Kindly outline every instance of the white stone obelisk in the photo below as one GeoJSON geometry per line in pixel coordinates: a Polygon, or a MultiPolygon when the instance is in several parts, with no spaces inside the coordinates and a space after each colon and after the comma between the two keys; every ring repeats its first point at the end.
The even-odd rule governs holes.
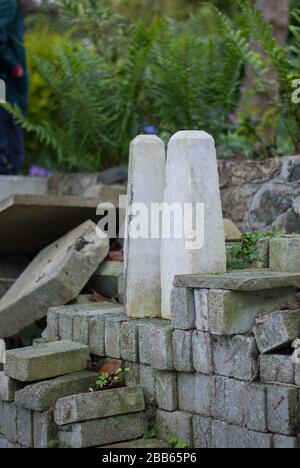
{"type": "Polygon", "coordinates": [[[159,231],[157,238],[151,238],[151,209],[153,204],[161,204],[163,200],[165,181],[166,159],[165,146],[162,140],[155,136],[137,136],[130,145],[129,173],[127,203],[126,228],[124,248],[125,276],[125,304],[126,312],[129,317],[144,318],[161,316],[161,293],[160,270],[160,249],[161,241],[159,231]],[[139,230],[141,235],[139,239],[139,230]]]}
{"type": "MultiPolygon", "coordinates": [[[[162,239],[161,246],[161,273],[162,295],[162,318],[171,319],[170,298],[174,276],[182,274],[220,273],[226,272],[226,261],[225,240],[216,152],[214,140],[209,134],[201,131],[180,131],[171,138],[168,149],[166,183],[164,195],[164,203],[169,207],[175,204],[181,206],[186,221],[189,208],[192,205],[193,220],[199,215],[197,224],[198,234],[198,242],[188,242],[193,236],[189,237],[192,231],[183,229],[183,238],[178,238],[174,236],[170,239],[162,239]]],[[[174,229],[174,220],[170,226],[174,229]]]]}

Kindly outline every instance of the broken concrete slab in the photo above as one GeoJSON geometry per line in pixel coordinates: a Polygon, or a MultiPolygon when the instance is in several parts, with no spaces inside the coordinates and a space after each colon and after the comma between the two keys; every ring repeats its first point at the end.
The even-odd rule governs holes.
{"type": "Polygon", "coordinates": [[[141,387],[125,387],[116,389],[75,395],[59,399],[56,404],[54,414],[56,424],[60,426],[79,422],[133,413],[145,410],[145,402],[143,393],[141,387]]]}
{"type": "Polygon", "coordinates": [[[23,389],[18,391],[15,396],[16,404],[21,407],[37,412],[44,412],[54,405],[58,399],[81,393],[87,392],[89,388],[94,387],[98,374],[90,371],[83,371],[81,372],[77,372],[73,374],[69,374],[53,379],[28,385],[23,389]]]}
{"type": "Polygon", "coordinates": [[[286,310],[273,313],[264,317],[257,317],[253,331],[260,351],[263,354],[283,348],[287,347],[298,337],[300,329],[300,310],[286,310]]]}
{"type": "Polygon", "coordinates": [[[4,200],[0,201],[0,256],[27,256],[32,258],[36,255],[43,249],[81,224],[90,219],[97,223],[100,218],[96,214],[96,210],[100,202],[109,202],[109,200],[100,200],[97,198],[92,198],[47,195],[43,196],[25,195],[16,195],[4,200]]]}
{"type": "Polygon", "coordinates": [[[42,251],[27,268],[0,302],[0,337],[8,337],[16,334],[27,326],[44,317],[50,307],[61,306],[76,298],[99,265],[107,255],[109,248],[109,239],[99,239],[96,232],[96,225],[91,221],[87,221],[42,251]]]}
{"type": "Polygon", "coordinates": [[[21,382],[30,382],[43,380],[84,370],[87,368],[87,362],[90,356],[89,350],[88,346],[68,341],[63,341],[46,344],[36,347],[23,348],[12,350],[6,352],[5,375],[21,382]]]}
{"type": "Polygon", "coordinates": [[[180,287],[198,289],[219,289],[237,291],[258,291],[281,288],[292,287],[300,287],[300,274],[294,273],[276,272],[272,272],[265,270],[267,271],[235,271],[223,274],[203,275],[184,275],[176,276],[174,282],[174,287],[180,287]]]}
{"type": "Polygon", "coordinates": [[[89,421],[60,427],[59,430],[59,439],[73,448],[84,448],[95,447],[141,438],[143,435],[147,427],[147,421],[144,414],[135,414],[131,415],[125,415],[89,421]]]}

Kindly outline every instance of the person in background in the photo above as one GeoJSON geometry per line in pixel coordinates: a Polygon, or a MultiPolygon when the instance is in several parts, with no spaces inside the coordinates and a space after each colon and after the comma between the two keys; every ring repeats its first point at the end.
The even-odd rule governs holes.
{"type": "MultiPolygon", "coordinates": [[[[24,41],[24,14],[33,8],[35,4],[35,0],[0,0],[0,79],[4,81],[6,86],[6,99],[8,103],[18,106],[24,114],[26,114],[28,105],[28,77],[26,69],[26,57],[24,41]]],[[[0,106],[0,175],[16,175],[20,173],[25,156],[23,132],[20,126],[15,122],[13,118],[4,108],[0,106]]]]}

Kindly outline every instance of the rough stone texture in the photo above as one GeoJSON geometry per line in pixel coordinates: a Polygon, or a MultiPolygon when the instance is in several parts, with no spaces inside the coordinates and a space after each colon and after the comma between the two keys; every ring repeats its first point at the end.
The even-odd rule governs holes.
{"type": "Polygon", "coordinates": [[[24,348],[8,351],[6,353],[5,374],[10,377],[22,382],[32,382],[60,376],[74,372],[81,371],[87,368],[87,364],[90,354],[87,346],[67,341],[61,341],[47,344],[36,347],[32,347],[24,348]]]}
{"type": "Polygon", "coordinates": [[[139,362],[139,321],[130,321],[129,322],[125,322],[121,325],[120,336],[120,340],[121,358],[128,361],[133,362],[139,362]]]}
{"type": "Polygon", "coordinates": [[[56,424],[60,426],[84,421],[110,417],[120,415],[144,411],[145,409],[145,403],[143,393],[140,387],[123,388],[76,395],[63,398],[58,400],[55,407],[54,417],[56,424]]]}
{"type": "Polygon", "coordinates": [[[151,338],[154,333],[155,335],[155,329],[164,326],[164,325],[169,326],[170,321],[165,321],[161,319],[146,319],[142,320],[139,320],[139,359],[142,364],[149,365],[151,364],[151,356],[152,340],[151,338]]]}
{"type": "Polygon", "coordinates": [[[10,442],[15,443],[17,443],[18,439],[18,409],[15,403],[4,403],[3,410],[4,408],[3,417],[4,435],[6,439],[10,442]]]}
{"type": "Polygon", "coordinates": [[[277,312],[264,317],[258,317],[255,322],[254,332],[259,349],[261,353],[267,353],[288,346],[299,335],[300,327],[300,310],[289,310],[285,311],[277,312]]]}
{"type": "Polygon", "coordinates": [[[150,337],[150,344],[151,348],[150,350],[151,364],[154,369],[161,370],[173,370],[174,368],[173,362],[172,341],[172,329],[169,327],[160,327],[152,330],[150,337]]]}
{"type": "Polygon", "coordinates": [[[194,374],[190,373],[178,373],[178,405],[179,409],[184,411],[193,412],[194,410],[194,399],[195,397],[193,393],[198,392],[198,388],[195,388],[194,374]]]}
{"type": "Polygon", "coordinates": [[[203,449],[208,449],[212,447],[212,435],[211,430],[212,420],[209,418],[205,418],[198,416],[193,416],[193,444],[194,448],[203,449]]]}
{"type": "Polygon", "coordinates": [[[224,216],[235,222],[241,230],[263,230],[272,229],[287,232],[299,232],[299,217],[294,205],[299,193],[300,156],[293,157],[274,158],[264,161],[252,161],[245,158],[219,159],[218,163],[219,167],[220,181],[223,209],[224,216]]]}
{"type": "Polygon", "coordinates": [[[51,410],[40,413],[38,412],[33,412],[33,424],[34,446],[35,448],[44,449],[48,448],[49,443],[52,441],[57,440],[57,428],[55,424],[52,410],[51,410]]]}
{"type": "MultiPolygon", "coordinates": [[[[127,370],[124,376],[124,380],[127,387],[136,386],[140,384],[140,365],[136,363],[125,361],[125,363],[123,363],[125,369],[127,369],[127,370]]],[[[119,362],[121,363],[120,367],[122,367],[122,361],[119,362]]]]}
{"type": "Polygon", "coordinates": [[[34,443],[33,438],[33,415],[32,411],[22,408],[18,408],[18,422],[17,426],[18,434],[17,438],[20,445],[27,448],[32,448],[34,443]]]}
{"type": "Polygon", "coordinates": [[[121,358],[121,348],[120,343],[121,331],[121,327],[122,323],[129,319],[124,315],[114,316],[108,317],[105,323],[105,351],[106,355],[110,358],[119,359],[121,358]]]}
{"type": "Polygon", "coordinates": [[[276,271],[291,272],[300,273],[300,237],[287,237],[285,238],[277,238],[271,239],[270,244],[270,269],[276,271]]]}
{"type": "Polygon", "coordinates": [[[273,448],[276,449],[298,449],[299,447],[299,442],[297,438],[295,437],[289,437],[276,434],[274,435],[273,444],[273,448]]]}
{"type": "Polygon", "coordinates": [[[218,421],[212,421],[212,448],[219,449],[272,449],[272,435],[251,431],[239,426],[230,425],[224,422],[218,421]]]}
{"type": "Polygon", "coordinates": [[[212,376],[206,376],[199,374],[195,374],[194,387],[194,409],[195,413],[202,416],[209,417],[212,415],[212,405],[216,395],[216,377],[212,376]]]}
{"type": "Polygon", "coordinates": [[[215,289],[236,291],[253,292],[269,290],[281,288],[294,287],[300,287],[300,274],[296,273],[265,271],[233,271],[223,274],[214,274],[204,275],[206,274],[176,275],[174,282],[175,286],[179,287],[199,289],[215,289]]]}
{"type": "Polygon", "coordinates": [[[182,274],[209,273],[226,272],[226,262],[225,237],[220,194],[215,145],[213,138],[205,132],[195,131],[182,131],[173,136],[169,142],[165,193],[164,194],[164,201],[169,208],[174,203],[178,203],[183,207],[184,203],[203,203],[205,208],[204,237],[204,245],[202,246],[202,240],[192,243],[184,236],[177,240],[174,235],[171,239],[162,239],[161,258],[162,297],[162,316],[167,319],[171,319],[171,309],[170,298],[174,276],[182,274]],[[186,181],[182,185],[182,180],[186,181]]]}
{"type": "Polygon", "coordinates": [[[67,375],[50,380],[29,385],[16,393],[16,402],[18,406],[38,412],[44,412],[54,405],[59,398],[61,398],[87,391],[91,387],[93,387],[97,378],[98,374],[88,371],[84,371],[73,374],[67,375]]]}
{"type": "Polygon", "coordinates": [[[156,371],[156,401],[159,408],[168,411],[174,411],[178,409],[178,396],[177,377],[175,372],[165,371],[156,371]]]}
{"type": "Polygon", "coordinates": [[[123,262],[109,261],[104,261],[100,266],[97,271],[93,275],[88,286],[92,289],[96,290],[100,294],[105,297],[110,298],[117,298],[119,293],[118,288],[119,277],[123,272],[123,262]]]}
{"type": "Polygon", "coordinates": [[[173,357],[174,367],[176,371],[183,372],[194,372],[193,359],[193,350],[192,341],[193,333],[192,331],[174,330],[173,335],[173,342],[172,340],[173,348],[173,357]]]}
{"type": "Polygon", "coordinates": [[[95,318],[90,320],[89,325],[89,339],[90,353],[100,357],[105,356],[105,321],[95,318]]]}
{"type": "Polygon", "coordinates": [[[295,380],[295,366],[292,360],[292,356],[288,355],[281,355],[260,355],[260,378],[262,382],[271,383],[294,384],[295,380]]]}
{"type": "Polygon", "coordinates": [[[6,376],[4,372],[0,372],[0,401],[11,402],[15,400],[15,393],[23,387],[23,385],[19,382],[6,376]]]}
{"type": "Polygon", "coordinates": [[[295,384],[300,387],[300,365],[298,364],[296,364],[295,367],[295,384]]]}
{"type": "Polygon", "coordinates": [[[59,439],[74,448],[85,448],[101,446],[140,438],[144,433],[147,426],[147,422],[144,415],[135,414],[133,415],[125,415],[90,421],[59,427],[59,439]]]}
{"type": "Polygon", "coordinates": [[[168,443],[155,439],[142,439],[134,441],[116,444],[115,444],[108,446],[103,447],[103,448],[124,449],[151,449],[149,448],[159,449],[170,448],[170,446],[168,443]]]}
{"type": "Polygon", "coordinates": [[[213,374],[214,369],[212,340],[212,336],[210,334],[198,331],[194,331],[192,336],[193,352],[193,364],[195,371],[204,374],[209,375],[213,374]]]}
{"type": "Polygon", "coordinates": [[[136,238],[137,223],[136,218],[137,214],[135,204],[143,204],[144,208],[149,210],[146,215],[150,212],[153,204],[161,204],[163,200],[163,193],[165,181],[165,149],[163,141],[155,136],[138,136],[131,144],[130,149],[127,206],[127,236],[124,247],[125,277],[125,299],[127,316],[139,318],[152,317],[159,317],[161,308],[160,261],[160,249],[161,239],[159,228],[157,238],[150,238],[147,230],[148,238],[136,238]]]}
{"type": "Polygon", "coordinates": [[[233,222],[229,219],[224,219],[224,227],[225,237],[226,241],[239,241],[241,238],[242,233],[241,232],[233,222]]]}
{"type": "Polygon", "coordinates": [[[224,335],[226,336],[244,334],[251,331],[254,325],[255,317],[268,314],[283,309],[288,304],[295,300],[295,295],[296,291],[292,288],[284,288],[280,289],[254,292],[244,292],[220,290],[210,290],[209,295],[209,328],[211,333],[218,335],[224,335]]]}
{"type": "Polygon", "coordinates": [[[14,284],[7,294],[2,299],[0,303],[0,337],[6,337],[13,336],[22,329],[45,316],[50,307],[64,304],[75,298],[80,292],[97,267],[109,252],[109,239],[102,240],[97,237],[95,224],[88,221],[42,251],[14,284]]]}
{"type": "Polygon", "coordinates": [[[165,441],[171,440],[169,439],[173,437],[176,437],[190,446],[192,446],[192,415],[182,411],[168,412],[161,410],[157,410],[157,421],[158,437],[165,441]]]}
{"type": "Polygon", "coordinates": [[[209,295],[209,290],[204,289],[200,289],[194,291],[195,299],[196,321],[196,326],[197,330],[207,332],[209,331],[209,313],[208,309],[209,295]]]}
{"type": "Polygon", "coordinates": [[[143,390],[145,398],[147,404],[153,405],[155,403],[156,399],[156,372],[152,367],[143,365],[140,365],[140,384],[143,390]]]}
{"type": "Polygon", "coordinates": [[[267,392],[268,396],[268,425],[269,431],[285,435],[295,435],[299,432],[298,405],[298,389],[294,387],[284,386],[268,386],[267,392]]]}
{"type": "Polygon", "coordinates": [[[213,345],[214,363],[214,367],[216,374],[245,381],[252,381],[256,376],[258,372],[258,351],[256,343],[253,337],[242,336],[228,337],[214,336],[212,340],[213,345]]]}
{"type": "Polygon", "coordinates": [[[257,252],[259,259],[255,264],[254,267],[257,268],[268,269],[270,263],[269,259],[270,255],[270,239],[271,238],[268,237],[261,239],[257,242],[257,252]]]}
{"type": "Polygon", "coordinates": [[[173,288],[171,295],[171,323],[173,328],[178,329],[186,330],[190,330],[195,328],[196,315],[194,294],[193,290],[186,289],[180,288],[173,288]]]}

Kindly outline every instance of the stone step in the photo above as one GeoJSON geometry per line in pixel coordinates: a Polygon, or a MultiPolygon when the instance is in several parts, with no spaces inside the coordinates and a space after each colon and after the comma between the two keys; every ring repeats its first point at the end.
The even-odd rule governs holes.
{"type": "Polygon", "coordinates": [[[116,389],[100,391],[98,392],[81,394],[59,399],[56,404],[54,414],[56,424],[60,426],[85,421],[139,412],[145,410],[145,402],[143,393],[141,387],[125,387],[116,389]]]}
{"type": "Polygon", "coordinates": [[[32,411],[43,412],[54,406],[58,399],[81,393],[87,392],[89,388],[94,387],[98,374],[90,371],[83,371],[72,374],[68,374],[54,379],[36,383],[29,385],[15,393],[15,401],[18,406],[32,411]]]}
{"type": "Polygon", "coordinates": [[[59,440],[73,448],[86,448],[104,446],[115,443],[128,441],[141,438],[147,429],[147,419],[145,414],[137,414],[124,415],[89,421],[63,426],[59,426],[59,440]]]}
{"type": "Polygon", "coordinates": [[[265,270],[267,271],[235,271],[223,274],[202,275],[180,275],[175,277],[174,286],[195,289],[219,289],[236,291],[253,292],[265,290],[276,289],[291,287],[300,288],[300,273],[273,272],[265,270]]]}
{"type": "Polygon", "coordinates": [[[157,439],[139,439],[134,441],[124,442],[120,443],[101,447],[100,448],[125,449],[157,449],[170,448],[170,446],[167,442],[161,441],[157,439]]]}
{"type": "Polygon", "coordinates": [[[30,382],[39,381],[87,369],[87,364],[90,354],[89,349],[87,346],[69,341],[62,341],[45,344],[37,347],[35,346],[8,351],[6,353],[6,362],[4,368],[6,376],[22,382],[30,382]]]}

